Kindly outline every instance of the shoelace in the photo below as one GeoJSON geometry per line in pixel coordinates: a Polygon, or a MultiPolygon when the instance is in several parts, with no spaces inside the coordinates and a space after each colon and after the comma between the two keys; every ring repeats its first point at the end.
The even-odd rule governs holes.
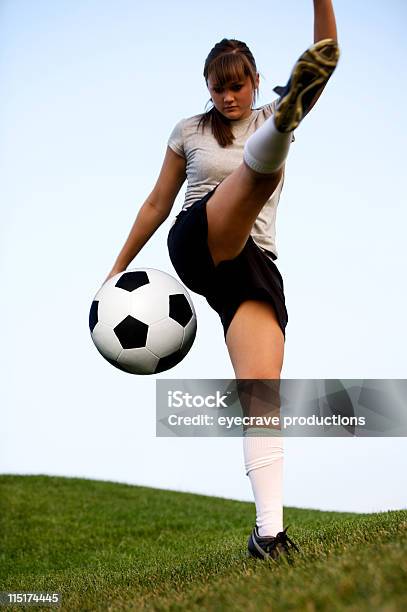
{"type": "Polygon", "coordinates": [[[268,554],[271,550],[275,549],[278,544],[281,544],[286,552],[289,553],[289,544],[293,548],[298,552],[300,552],[299,548],[296,545],[289,537],[286,532],[289,527],[288,525],[282,532],[278,532],[274,539],[263,548],[268,554]]]}

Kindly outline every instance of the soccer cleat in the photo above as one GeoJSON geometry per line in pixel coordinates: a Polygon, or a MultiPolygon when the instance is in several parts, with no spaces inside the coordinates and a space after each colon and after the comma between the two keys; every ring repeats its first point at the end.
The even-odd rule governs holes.
{"type": "Polygon", "coordinates": [[[264,559],[268,558],[277,559],[281,553],[289,557],[291,552],[290,548],[294,548],[298,552],[300,552],[298,548],[292,540],[288,537],[286,533],[288,526],[282,532],[278,532],[275,536],[259,536],[257,524],[249,537],[248,544],[248,556],[260,559],[264,559]]]}
{"type": "Polygon", "coordinates": [[[324,87],[335,69],[339,59],[339,46],[333,39],[325,39],[317,42],[304,52],[297,61],[293,69],[286,87],[277,87],[273,89],[280,97],[275,111],[274,120],[276,128],[281,132],[289,132],[294,130],[299,124],[307,112],[313,99],[324,87]]]}

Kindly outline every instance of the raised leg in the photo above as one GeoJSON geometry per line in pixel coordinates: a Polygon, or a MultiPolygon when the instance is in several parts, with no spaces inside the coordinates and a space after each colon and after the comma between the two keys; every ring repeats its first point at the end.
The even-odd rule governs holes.
{"type": "Polygon", "coordinates": [[[208,223],[208,247],[215,265],[224,260],[233,259],[241,252],[249,236],[253,225],[261,209],[274,191],[282,179],[283,169],[271,174],[260,174],[254,171],[243,162],[236,170],[223,180],[207,203],[206,207],[208,223]]]}
{"type": "Polygon", "coordinates": [[[285,88],[281,88],[281,95],[274,117],[270,117],[246,142],[243,163],[222,182],[207,203],[208,233],[208,246],[215,265],[224,260],[232,259],[240,253],[247,240],[254,222],[264,204],[282,179],[284,163],[291,140],[291,133],[314,104],[335,69],[339,56],[339,50],[336,41],[328,38],[316,43],[304,52],[297,61],[285,88]]]}

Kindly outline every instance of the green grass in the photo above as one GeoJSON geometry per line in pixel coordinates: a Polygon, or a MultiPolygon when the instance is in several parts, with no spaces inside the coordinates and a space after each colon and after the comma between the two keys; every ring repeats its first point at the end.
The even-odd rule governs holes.
{"type": "Polygon", "coordinates": [[[160,610],[267,611],[305,610],[390,612],[407,610],[407,510],[368,514],[328,512],[285,507],[283,524],[290,525],[288,533],[301,549],[291,566],[282,558],[277,562],[263,562],[246,558],[246,542],[254,520],[254,504],[210,497],[100,481],[59,477],[2,475],[0,479],[0,591],[62,591],[62,610],[160,610]]]}

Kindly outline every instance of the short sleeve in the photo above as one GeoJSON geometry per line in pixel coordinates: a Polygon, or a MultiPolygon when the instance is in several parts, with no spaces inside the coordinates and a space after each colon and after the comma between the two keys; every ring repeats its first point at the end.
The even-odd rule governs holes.
{"type": "Polygon", "coordinates": [[[175,126],[172,131],[170,135],[167,143],[170,148],[176,153],[181,156],[185,158],[186,157],[184,147],[184,142],[183,129],[184,119],[181,119],[175,126]]]}

